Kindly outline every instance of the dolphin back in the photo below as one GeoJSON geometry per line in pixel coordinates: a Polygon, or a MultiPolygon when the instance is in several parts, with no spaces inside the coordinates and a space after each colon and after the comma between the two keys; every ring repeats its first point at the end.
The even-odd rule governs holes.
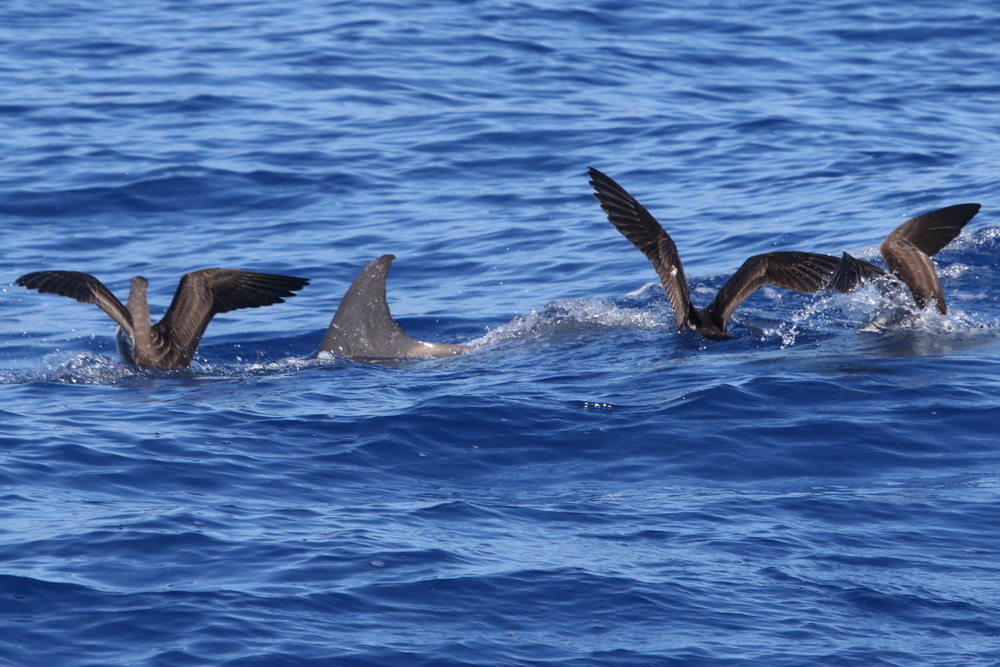
{"type": "Polygon", "coordinates": [[[470,348],[463,345],[438,344],[419,341],[408,336],[392,317],[387,301],[386,290],[386,278],[394,255],[386,254],[372,261],[360,272],[344,296],[315,355],[326,353],[353,360],[380,360],[446,356],[463,353],[470,348]]]}

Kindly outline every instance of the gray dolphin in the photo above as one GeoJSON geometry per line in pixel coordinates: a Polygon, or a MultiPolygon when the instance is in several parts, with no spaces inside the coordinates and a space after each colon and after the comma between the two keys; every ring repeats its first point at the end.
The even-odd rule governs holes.
{"type": "Polygon", "coordinates": [[[372,261],[358,275],[342,299],[321,343],[313,358],[324,352],[355,361],[372,361],[453,356],[471,351],[471,346],[465,345],[423,342],[412,338],[405,333],[390,313],[386,295],[386,277],[395,255],[387,254],[372,261]]]}

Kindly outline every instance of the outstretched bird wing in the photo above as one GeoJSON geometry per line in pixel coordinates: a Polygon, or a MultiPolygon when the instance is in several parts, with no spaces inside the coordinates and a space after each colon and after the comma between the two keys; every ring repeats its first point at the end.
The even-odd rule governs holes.
{"type": "Polygon", "coordinates": [[[587,172],[591,178],[590,183],[595,190],[595,196],[610,221],[621,234],[646,255],[656,272],[671,304],[676,326],[680,329],[693,328],[698,318],[691,305],[689,289],[676,245],[660,223],[629,193],[612,179],[598,170],[591,167],[587,172]]]}
{"type": "Polygon", "coordinates": [[[715,325],[724,330],[732,314],[740,304],[756,290],[767,284],[805,293],[814,293],[827,287],[839,261],[836,257],[816,253],[797,251],[776,251],[749,257],[720,290],[713,301],[706,310],[715,325]]]}
{"type": "Polygon", "coordinates": [[[162,348],[170,348],[180,355],[181,363],[186,366],[193,357],[204,331],[214,315],[239,309],[260,307],[283,302],[285,297],[294,296],[294,292],[308,284],[310,280],[296,277],[222,268],[208,268],[188,273],[182,276],[171,304],[163,318],[154,326],[152,331],[155,344],[162,348]]]}
{"type": "Polygon", "coordinates": [[[60,270],[45,270],[26,274],[16,279],[18,285],[44,293],[52,293],[68,297],[84,303],[96,304],[100,308],[130,335],[132,334],[132,319],[130,313],[120,301],[100,280],[89,274],[81,272],[60,270]]]}
{"type": "Polygon", "coordinates": [[[935,301],[939,312],[943,314],[948,310],[933,262],[930,258],[955,238],[980,209],[980,204],[960,204],[935,210],[907,220],[889,234],[880,246],[880,250],[891,273],[900,278],[909,288],[917,304],[922,308],[930,301],[935,301]]]}

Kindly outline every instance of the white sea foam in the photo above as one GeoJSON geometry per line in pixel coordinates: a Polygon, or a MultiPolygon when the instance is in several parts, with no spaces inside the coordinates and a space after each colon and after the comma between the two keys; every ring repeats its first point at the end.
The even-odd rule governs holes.
{"type": "Polygon", "coordinates": [[[621,307],[603,299],[568,299],[549,303],[544,307],[513,318],[509,323],[488,332],[483,336],[468,342],[474,346],[487,346],[531,336],[591,328],[610,328],[657,329],[667,325],[662,313],[648,309],[621,307]]]}

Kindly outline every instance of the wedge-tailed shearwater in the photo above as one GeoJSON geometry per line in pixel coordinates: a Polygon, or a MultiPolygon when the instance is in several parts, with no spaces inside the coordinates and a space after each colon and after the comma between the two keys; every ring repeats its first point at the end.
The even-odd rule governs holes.
{"type": "MultiPolygon", "coordinates": [[[[918,307],[923,310],[932,301],[941,314],[947,314],[947,306],[932,257],[952,241],[981,208],[980,204],[968,203],[955,205],[931,211],[907,220],[891,232],[880,245],[880,253],[884,259],[890,276],[905,284],[918,307]]],[[[852,292],[858,285],[886,275],[886,271],[855,258],[845,251],[831,281],[831,286],[843,292],[852,292]]]]}
{"type": "Polygon", "coordinates": [[[146,293],[148,282],[143,276],[133,278],[126,308],[103,283],[90,274],[72,271],[53,270],[28,273],[17,279],[17,284],[41,292],[53,293],[98,306],[119,325],[117,339],[119,352],[127,363],[143,367],[169,369],[186,368],[190,365],[203,333],[214,315],[238,309],[259,307],[279,303],[309,283],[309,279],[224,268],[208,268],[185,274],[181,279],[170,306],[161,320],[152,326],[146,293]]]}
{"type": "Polygon", "coordinates": [[[688,286],[676,245],[660,223],[629,193],[612,179],[598,170],[590,167],[589,173],[596,198],[616,229],[645,254],[652,264],[669,299],[676,326],[681,330],[692,329],[712,340],[725,340],[733,337],[726,329],[730,317],[737,307],[758,288],[768,284],[805,293],[814,293],[827,287],[840,260],[834,256],[800,251],[776,251],[749,257],[720,290],[707,308],[695,308],[691,303],[688,286]]]}
{"type": "Polygon", "coordinates": [[[466,345],[424,342],[412,338],[405,333],[390,313],[386,295],[386,277],[395,255],[386,254],[370,262],[358,275],[344,296],[314,357],[327,353],[356,361],[375,361],[395,359],[412,359],[426,357],[442,357],[466,353],[472,348],[466,345]]]}

